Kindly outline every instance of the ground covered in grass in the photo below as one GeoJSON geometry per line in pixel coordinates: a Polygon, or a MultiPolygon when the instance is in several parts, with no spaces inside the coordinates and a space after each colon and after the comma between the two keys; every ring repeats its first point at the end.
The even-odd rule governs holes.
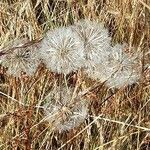
{"type": "MultiPolygon", "coordinates": [[[[150,150],[150,60],[149,50],[150,48],[150,0],[36,0],[0,0],[0,50],[13,40],[23,38],[27,38],[31,41],[29,44],[40,41],[43,37],[47,30],[59,27],[71,25],[82,19],[90,19],[88,20],[103,22],[106,28],[108,28],[112,45],[127,43],[128,47],[125,51],[129,54],[140,53],[142,67],[141,76],[137,83],[117,89],[118,88],[109,88],[103,83],[89,78],[81,71],[71,73],[66,76],[51,72],[46,68],[44,64],[40,64],[36,72],[32,77],[22,73],[20,78],[7,74],[7,69],[0,65],[0,150],[87,150],[150,150]],[[76,100],[86,100],[88,106],[84,106],[88,113],[86,119],[77,126],[69,130],[59,130],[61,127],[60,122],[64,123],[63,117],[67,117],[60,111],[56,118],[45,119],[45,113],[43,110],[48,99],[47,96],[50,92],[56,99],[57,87],[61,83],[60,90],[65,86],[68,90],[62,92],[64,96],[69,97],[66,93],[71,89],[73,96],[81,90],[82,98],[77,96],[76,100]]],[[[63,107],[63,111],[70,115],[70,112],[63,107]]],[[[82,104],[74,109],[81,110],[82,104]]],[[[0,58],[2,54],[0,51],[0,58]]],[[[73,102],[72,108],[75,104],[73,102]]],[[[84,114],[86,112],[80,111],[84,114]]]]}

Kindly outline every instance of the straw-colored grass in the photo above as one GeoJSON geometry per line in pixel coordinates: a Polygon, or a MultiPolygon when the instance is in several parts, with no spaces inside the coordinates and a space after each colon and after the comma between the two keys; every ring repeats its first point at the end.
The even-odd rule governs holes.
{"type": "Polygon", "coordinates": [[[69,131],[58,133],[48,122],[44,120],[44,114],[42,108],[38,107],[42,104],[44,98],[51,88],[56,83],[59,76],[55,76],[51,73],[42,64],[38,69],[34,77],[23,76],[19,79],[7,75],[3,67],[0,70],[0,150],[53,150],[57,149],[62,150],[150,150],[150,69],[149,65],[150,33],[150,0],[0,0],[0,48],[4,47],[11,40],[27,37],[31,40],[41,39],[46,31],[53,28],[72,24],[81,19],[87,18],[93,20],[98,20],[105,23],[105,25],[109,30],[110,35],[112,38],[112,44],[125,42],[129,44],[128,52],[131,54],[138,51],[142,54],[142,75],[140,81],[136,84],[116,90],[109,89],[102,84],[98,83],[87,78],[81,78],[81,74],[72,74],[67,77],[67,83],[73,87],[80,86],[81,89],[91,88],[89,93],[84,92],[84,97],[90,101],[88,118],[80,126],[69,131]],[[78,75],[78,81],[76,78],[78,75]]]}

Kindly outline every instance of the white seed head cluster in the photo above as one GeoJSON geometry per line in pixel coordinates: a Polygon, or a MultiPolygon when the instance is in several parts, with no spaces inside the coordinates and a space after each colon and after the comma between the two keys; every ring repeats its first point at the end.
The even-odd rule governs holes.
{"type": "Polygon", "coordinates": [[[45,114],[47,119],[51,124],[55,126],[56,129],[60,131],[64,131],[69,130],[75,127],[77,127],[86,119],[88,111],[87,105],[87,101],[80,99],[76,100],[72,98],[73,90],[71,89],[67,89],[64,87],[60,89],[59,87],[55,87],[57,88],[53,89],[46,99],[47,101],[47,102],[44,107],[45,107],[45,114]]]}
{"type": "Polygon", "coordinates": [[[33,75],[35,72],[38,66],[39,62],[39,58],[37,54],[37,47],[34,45],[26,47],[22,47],[23,43],[24,45],[26,41],[25,39],[22,40],[18,40],[13,42],[15,43],[11,47],[15,49],[4,51],[8,54],[5,54],[2,58],[1,56],[2,65],[8,68],[7,72],[10,74],[15,76],[18,77],[20,76],[21,72],[25,72],[28,75],[33,75]]]}
{"type": "MultiPolygon", "coordinates": [[[[2,51],[0,51],[0,62],[3,66],[8,68],[8,73],[18,77],[20,76],[21,72],[25,72],[29,75],[33,75],[37,68],[41,60],[42,60],[50,71],[57,73],[66,75],[70,73],[79,69],[83,68],[84,72],[91,78],[103,82],[110,88],[119,88],[135,83],[140,77],[140,71],[141,67],[137,61],[137,57],[130,56],[125,53],[124,49],[124,45],[118,44],[114,46],[111,46],[111,40],[108,33],[108,30],[104,28],[103,24],[94,22],[88,20],[84,20],[79,22],[72,26],[68,27],[63,27],[48,31],[45,36],[38,44],[38,46],[34,44],[26,46],[24,45],[27,41],[24,39],[15,41],[5,49],[2,51]]],[[[72,129],[80,125],[86,119],[88,111],[88,106],[87,101],[81,98],[74,98],[74,93],[72,88],[66,88],[61,85],[59,87],[55,86],[50,92],[46,99],[46,103],[44,106],[44,112],[46,120],[50,122],[54,127],[60,131],[64,131],[72,129]]]]}
{"type": "Polygon", "coordinates": [[[73,30],[69,27],[65,28],[64,26],[63,28],[59,28],[52,31],[48,31],[46,35],[41,44],[41,54],[42,58],[46,65],[51,71],[59,73],[67,74],[73,71],[75,71],[82,67],[83,65],[84,60],[83,53],[83,44],[84,44],[77,35],[77,34],[71,31],[73,30]]]}
{"type": "MultiPolygon", "coordinates": [[[[72,26],[66,27],[62,27],[52,30],[48,31],[45,36],[39,44],[38,52],[36,46],[31,46],[24,48],[17,48],[8,54],[4,57],[0,56],[2,64],[3,65],[8,67],[8,73],[18,76],[22,70],[23,71],[30,75],[34,73],[39,63],[39,59],[42,60],[50,71],[61,74],[68,74],[81,68],[83,68],[86,74],[91,78],[95,80],[99,80],[102,82],[106,81],[106,85],[111,88],[114,87],[119,88],[136,82],[140,76],[139,65],[136,69],[137,62],[135,57],[131,57],[126,54],[124,50],[124,45],[118,44],[114,46],[111,46],[111,39],[109,36],[108,31],[103,24],[87,20],[82,20],[72,26]]],[[[24,39],[19,41],[15,41],[12,47],[19,46],[24,43],[24,39]]]]}

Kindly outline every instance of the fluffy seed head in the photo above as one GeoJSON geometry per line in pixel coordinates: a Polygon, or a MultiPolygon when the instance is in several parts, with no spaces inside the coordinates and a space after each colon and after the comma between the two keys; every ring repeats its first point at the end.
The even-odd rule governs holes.
{"type": "Polygon", "coordinates": [[[12,50],[5,49],[6,54],[2,57],[2,64],[3,66],[8,68],[7,72],[10,74],[15,76],[18,77],[20,76],[21,72],[25,72],[28,75],[33,75],[37,68],[39,63],[40,63],[38,58],[37,51],[37,47],[36,45],[32,45],[27,47],[23,47],[23,45],[28,41],[25,39],[21,39],[23,40],[16,40],[7,47],[11,48],[12,50]]]}
{"type": "Polygon", "coordinates": [[[124,45],[120,45],[118,44],[113,47],[111,47],[110,52],[108,56],[103,63],[98,63],[92,68],[88,68],[86,71],[87,75],[93,79],[97,79],[101,81],[102,82],[106,81],[106,85],[111,88],[118,88],[135,83],[139,78],[140,76],[140,65],[138,65],[137,58],[135,57],[130,57],[123,51],[124,47],[124,45]]]}
{"type": "Polygon", "coordinates": [[[83,41],[82,43],[76,33],[72,32],[72,29],[69,27],[65,28],[64,26],[63,28],[59,28],[52,31],[48,31],[41,44],[41,55],[44,62],[49,69],[54,72],[66,74],[70,73],[70,72],[78,70],[81,66],[82,67],[84,59],[83,54],[83,41]]]}
{"type": "Polygon", "coordinates": [[[125,86],[130,85],[137,82],[137,81],[140,77],[141,71],[141,65],[138,61],[138,60],[137,56],[130,56],[128,55],[123,51],[124,47],[123,45],[117,45],[112,48],[112,55],[109,57],[113,59],[109,62],[114,66],[114,72],[111,76],[110,78],[106,83],[108,86],[112,88],[113,87],[119,88],[125,86]]]}
{"type": "Polygon", "coordinates": [[[105,57],[106,57],[108,52],[107,51],[110,46],[110,42],[111,40],[108,34],[108,30],[104,28],[103,24],[98,23],[87,20],[85,20],[77,23],[73,28],[73,30],[77,33],[81,40],[82,41],[84,42],[84,56],[86,61],[85,62],[85,66],[90,67],[88,66],[92,66],[96,63],[101,63],[105,57]]]}
{"type": "Polygon", "coordinates": [[[84,121],[87,116],[87,111],[88,111],[86,102],[84,101],[86,100],[79,100],[79,101],[72,99],[72,89],[67,90],[66,88],[63,88],[61,91],[58,87],[52,91],[47,98],[47,102],[45,105],[45,111],[46,117],[49,122],[54,125],[57,130],[62,131],[69,130],[80,125],[84,121]]]}

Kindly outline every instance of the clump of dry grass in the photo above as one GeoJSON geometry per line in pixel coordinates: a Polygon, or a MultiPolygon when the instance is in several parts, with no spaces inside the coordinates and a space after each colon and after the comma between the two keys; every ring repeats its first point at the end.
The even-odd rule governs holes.
{"type": "Polygon", "coordinates": [[[150,104],[149,98],[150,92],[149,85],[150,73],[148,65],[149,61],[150,21],[150,4],[148,0],[142,1],[127,0],[109,1],[90,0],[86,1],[79,0],[69,1],[62,1],[52,0],[54,1],[14,0],[11,1],[5,0],[0,1],[0,39],[1,47],[5,46],[11,40],[22,38],[28,38],[32,40],[40,39],[47,30],[57,27],[72,24],[80,19],[89,18],[87,19],[102,21],[109,30],[109,33],[112,38],[112,43],[120,43],[125,42],[129,44],[127,51],[130,55],[136,51],[142,53],[142,76],[139,83],[119,89],[109,89],[102,83],[97,82],[87,78],[83,78],[82,72],[73,73],[66,76],[64,80],[62,75],[50,73],[42,63],[32,79],[24,74],[19,79],[6,74],[6,70],[2,67],[0,69],[0,141],[0,149],[4,150],[17,149],[24,149],[28,150],[35,149],[73,149],[77,150],[104,149],[116,149],[120,150],[127,149],[148,150],[150,147],[150,138],[149,134],[150,128],[149,118],[150,104]],[[44,105],[44,98],[55,85],[59,85],[61,83],[76,90],[82,90],[81,95],[90,102],[89,111],[89,115],[84,123],[74,129],[60,133],[53,129],[49,123],[43,119],[44,114],[42,106],[44,105]]]}

